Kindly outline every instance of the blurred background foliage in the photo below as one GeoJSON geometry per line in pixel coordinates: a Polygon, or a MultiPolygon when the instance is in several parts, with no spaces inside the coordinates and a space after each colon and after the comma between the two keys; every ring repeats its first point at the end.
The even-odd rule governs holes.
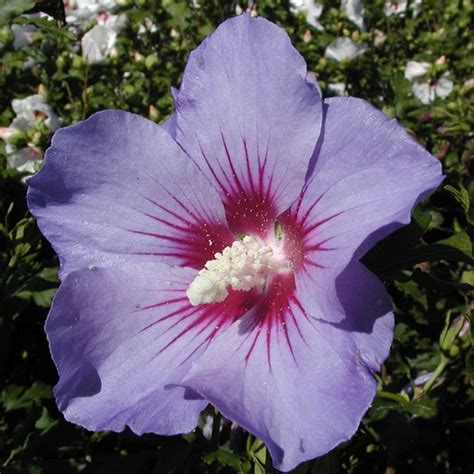
{"type": "Polygon", "coordinates": [[[0,417],[0,473],[122,473],[271,472],[262,443],[208,410],[195,432],[176,437],[136,436],[132,433],[92,433],[66,422],[55,406],[51,390],[57,379],[42,327],[58,282],[56,255],[40,234],[26,207],[24,178],[38,166],[55,128],[76,122],[103,108],[118,108],[131,111],[161,123],[173,110],[170,87],[178,85],[189,52],[223,20],[247,9],[284,27],[318,79],[325,96],[344,93],[364,98],[397,120],[443,164],[446,179],[440,189],[416,208],[411,224],[391,235],[364,257],[364,263],[384,280],[394,302],[397,323],[392,351],[379,376],[379,392],[354,438],[326,456],[298,467],[297,473],[472,473],[474,469],[474,357],[471,312],[473,305],[472,233],[474,221],[474,186],[471,179],[474,138],[472,134],[474,86],[472,28],[473,4],[467,0],[385,2],[381,0],[366,2],[362,25],[350,17],[342,1],[323,1],[322,14],[310,15],[314,2],[271,0],[246,3],[227,0],[89,1],[100,6],[84,19],[78,18],[80,2],[47,1],[0,1],[0,131],[0,417]],[[117,18],[120,14],[120,27],[112,25],[107,45],[99,45],[94,60],[86,52],[85,35],[98,23],[108,28],[117,18]],[[327,46],[339,37],[349,38],[365,50],[356,56],[339,60],[328,54],[327,46]],[[14,110],[14,100],[39,94],[41,106],[23,111],[14,110]],[[423,64],[423,74],[413,79],[407,71],[409,60],[423,64]],[[443,78],[448,81],[448,93],[437,92],[443,78]],[[14,120],[30,113],[26,126],[14,120]],[[418,94],[423,87],[429,98],[418,94]],[[28,32],[24,41],[17,35],[28,32]]]}

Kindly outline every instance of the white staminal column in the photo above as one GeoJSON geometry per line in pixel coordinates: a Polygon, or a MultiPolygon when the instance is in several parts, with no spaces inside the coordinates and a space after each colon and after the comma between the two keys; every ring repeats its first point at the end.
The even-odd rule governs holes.
{"type": "Polygon", "coordinates": [[[231,246],[227,247],[220,253],[216,253],[214,259],[207,261],[204,267],[197,275],[190,285],[186,293],[190,303],[194,306],[219,302],[223,301],[228,294],[228,288],[243,291],[247,291],[259,286],[263,288],[269,275],[282,272],[287,272],[291,270],[290,262],[271,246],[264,245],[252,236],[245,236],[243,240],[235,241],[231,246]]]}

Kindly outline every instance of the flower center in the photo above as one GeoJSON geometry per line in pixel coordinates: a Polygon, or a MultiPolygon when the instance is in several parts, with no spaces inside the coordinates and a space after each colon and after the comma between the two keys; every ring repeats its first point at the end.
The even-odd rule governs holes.
{"type": "Polygon", "coordinates": [[[256,287],[264,288],[268,277],[277,273],[286,273],[292,270],[290,261],[282,255],[278,248],[263,244],[252,236],[245,236],[242,240],[236,241],[230,246],[225,248],[221,253],[216,253],[214,259],[207,261],[204,267],[197,275],[188,288],[186,293],[190,303],[194,306],[202,304],[216,303],[224,300],[228,294],[229,287],[235,290],[248,291],[256,287]]]}

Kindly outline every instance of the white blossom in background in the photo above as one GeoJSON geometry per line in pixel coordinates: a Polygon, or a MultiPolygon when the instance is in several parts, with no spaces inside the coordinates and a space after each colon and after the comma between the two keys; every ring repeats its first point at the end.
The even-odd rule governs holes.
{"type": "Polygon", "coordinates": [[[383,44],[385,41],[387,37],[381,30],[375,29],[373,30],[374,36],[374,44],[375,46],[379,46],[383,44]]]}
{"type": "Polygon", "coordinates": [[[424,104],[428,104],[432,102],[437,98],[445,99],[452,91],[454,87],[453,81],[449,79],[449,75],[446,71],[437,81],[431,83],[429,82],[422,82],[414,83],[412,87],[412,91],[415,96],[424,104]]]}
{"type": "MultiPolygon", "coordinates": [[[[214,420],[214,416],[206,414],[204,418],[204,424],[202,427],[202,433],[204,438],[208,440],[211,440],[212,436],[212,432],[214,420]]],[[[220,424],[219,431],[222,431],[223,427],[227,424],[231,422],[224,417],[220,417],[220,424]]]]}
{"type": "Polygon", "coordinates": [[[305,43],[309,43],[312,40],[313,36],[310,30],[308,28],[303,35],[303,40],[305,43]]]}
{"type": "Polygon", "coordinates": [[[101,63],[114,53],[117,34],[128,24],[128,19],[124,14],[114,15],[110,13],[114,7],[120,5],[120,1],[116,0],[65,0],[66,19],[67,23],[71,24],[81,30],[85,30],[92,24],[97,23],[90,30],[85,33],[81,40],[82,52],[84,58],[91,64],[101,63]]]}
{"type": "Polygon", "coordinates": [[[255,17],[258,16],[257,8],[257,4],[255,0],[248,0],[247,2],[248,6],[247,8],[247,12],[249,12],[251,17],[255,17]]]}
{"type": "MultiPolygon", "coordinates": [[[[34,39],[34,36],[38,29],[35,25],[29,24],[22,25],[18,24],[12,24],[11,29],[14,39],[13,44],[13,48],[17,50],[32,43],[34,39]]],[[[53,18],[49,15],[43,12],[31,14],[24,14],[20,16],[27,19],[45,18],[52,20],[53,18]]]]}
{"type": "Polygon", "coordinates": [[[0,139],[4,140],[8,140],[9,138],[17,133],[17,130],[11,127],[0,127],[0,139]]]}
{"type": "MultiPolygon", "coordinates": [[[[30,144],[26,147],[18,150],[16,150],[14,146],[7,142],[5,148],[7,155],[7,168],[14,169],[20,172],[26,173],[29,175],[36,173],[36,165],[42,162],[43,154],[39,149],[30,144]]],[[[26,177],[21,180],[25,183],[26,177]]]]}
{"type": "Polygon", "coordinates": [[[328,90],[332,93],[337,96],[347,96],[348,94],[346,86],[347,85],[343,82],[337,82],[335,83],[329,83],[328,86],[328,90]]]}
{"type": "Polygon", "coordinates": [[[104,62],[108,56],[112,53],[116,42],[117,32],[112,28],[102,25],[95,25],[92,29],[85,33],[81,40],[82,52],[84,58],[91,64],[96,64],[104,62]]]}
{"type": "Polygon", "coordinates": [[[449,73],[444,73],[439,79],[435,85],[435,96],[440,98],[443,99],[450,95],[453,90],[454,86],[454,85],[453,81],[449,79],[448,74],[449,73]]]}
{"type": "MultiPolygon", "coordinates": [[[[256,17],[258,15],[256,2],[253,0],[247,0],[247,6],[242,7],[239,3],[236,3],[235,8],[235,13],[236,15],[240,15],[245,11],[251,15],[252,17],[256,17]]],[[[245,4],[245,0],[241,3],[245,4]]]]}
{"type": "Polygon", "coordinates": [[[143,21],[140,25],[138,31],[138,35],[142,35],[148,33],[146,32],[155,33],[158,29],[156,25],[151,19],[147,17],[143,21]]]}
{"type": "Polygon", "coordinates": [[[473,78],[466,80],[463,85],[463,87],[466,91],[471,89],[474,88],[474,78],[473,78]]]}
{"type": "Polygon", "coordinates": [[[206,440],[210,440],[212,436],[213,419],[213,415],[205,415],[204,420],[204,424],[202,428],[202,432],[203,436],[206,440]]]}
{"type": "Polygon", "coordinates": [[[404,15],[407,9],[408,4],[407,0],[397,1],[392,1],[386,0],[385,3],[384,8],[384,12],[386,16],[399,15],[404,15]]]}
{"type": "Polygon", "coordinates": [[[365,30],[364,17],[365,12],[364,7],[362,0],[341,0],[341,7],[340,5],[341,10],[345,12],[349,20],[352,22],[362,30],[365,30]]]}
{"type": "Polygon", "coordinates": [[[0,136],[5,142],[5,149],[7,156],[7,167],[16,169],[21,172],[25,172],[32,175],[35,171],[35,165],[42,160],[42,152],[30,142],[25,148],[18,149],[8,140],[21,131],[27,131],[42,121],[52,131],[56,130],[60,124],[58,118],[46,101],[42,95],[37,94],[21,99],[14,99],[12,102],[12,107],[16,115],[9,128],[0,128],[0,136]]]}
{"type": "Polygon", "coordinates": [[[105,12],[101,12],[96,15],[97,24],[83,36],[81,42],[82,50],[82,54],[88,63],[93,64],[103,63],[109,56],[113,56],[115,52],[115,45],[118,33],[126,27],[128,23],[128,18],[124,15],[110,15],[105,12]]]}
{"type": "Polygon", "coordinates": [[[14,99],[12,102],[12,107],[16,115],[10,126],[12,128],[23,131],[26,131],[34,126],[41,121],[44,120],[46,126],[52,131],[56,130],[60,125],[58,117],[47,103],[44,96],[37,94],[21,99],[14,99]]]}
{"type": "Polygon", "coordinates": [[[14,38],[13,45],[13,49],[17,50],[32,43],[33,41],[34,35],[38,29],[33,25],[24,25],[14,24],[10,27],[14,38]]]}
{"type": "Polygon", "coordinates": [[[332,42],[326,49],[324,54],[326,58],[335,60],[339,62],[346,61],[350,61],[362,54],[366,51],[368,46],[367,43],[357,43],[350,39],[351,38],[343,37],[332,42]]]}
{"type": "Polygon", "coordinates": [[[418,16],[422,9],[422,4],[423,0],[414,0],[413,4],[412,5],[412,14],[413,18],[416,18],[418,16]]]}
{"type": "Polygon", "coordinates": [[[406,65],[404,74],[405,78],[411,81],[417,80],[427,74],[431,65],[427,62],[408,61],[407,65],[406,65]]]}
{"type": "Polygon", "coordinates": [[[453,81],[449,79],[449,73],[447,72],[443,73],[439,79],[432,81],[430,79],[427,75],[431,67],[430,63],[425,62],[409,61],[406,66],[404,75],[404,77],[412,82],[412,92],[422,103],[426,105],[432,102],[437,98],[445,99],[452,91],[454,86],[453,81]]]}
{"type": "Polygon", "coordinates": [[[118,33],[126,27],[128,23],[128,19],[126,15],[122,14],[118,15],[111,15],[105,12],[100,12],[97,16],[97,24],[100,25],[105,26],[112,29],[118,33]]]}
{"type": "Polygon", "coordinates": [[[312,26],[316,29],[320,31],[324,30],[324,28],[319,21],[318,21],[322,13],[323,9],[323,5],[318,3],[313,0],[290,0],[290,10],[294,13],[301,13],[305,14],[306,22],[312,26]]]}
{"type": "Polygon", "coordinates": [[[102,12],[109,12],[120,3],[115,0],[65,0],[64,3],[66,15],[66,23],[81,27],[96,18],[97,15],[102,12]]]}
{"type": "Polygon", "coordinates": [[[421,11],[422,5],[422,0],[415,0],[408,5],[408,0],[398,1],[385,1],[384,12],[386,16],[399,15],[403,17],[406,13],[408,8],[411,10],[413,19],[417,17],[421,11]]]}

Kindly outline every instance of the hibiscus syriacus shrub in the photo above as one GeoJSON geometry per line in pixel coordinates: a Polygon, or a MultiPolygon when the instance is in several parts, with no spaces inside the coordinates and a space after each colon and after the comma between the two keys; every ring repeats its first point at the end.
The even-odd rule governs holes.
{"type": "MultiPolygon", "coordinates": [[[[2,294],[7,316],[2,316],[4,350],[10,360],[3,393],[6,469],[50,472],[54,465],[93,472],[229,472],[312,471],[375,472],[388,469],[466,472],[470,424],[464,418],[472,403],[471,299],[472,279],[470,152],[467,96],[472,92],[464,61],[455,46],[460,36],[436,23],[451,50],[419,34],[431,11],[417,2],[388,2],[377,7],[346,1],[328,7],[314,2],[223,4],[217,9],[206,4],[129,5],[98,1],[47,3],[42,14],[32,10],[22,17],[19,3],[4,14],[5,51],[6,71],[3,80],[13,101],[2,116],[4,240],[2,294]],[[394,27],[405,32],[405,47],[394,27]],[[420,47],[430,44],[430,58],[420,47]],[[25,179],[29,214],[25,214],[25,179]]],[[[465,17],[448,8],[446,16],[462,28],[465,17]]]]}

